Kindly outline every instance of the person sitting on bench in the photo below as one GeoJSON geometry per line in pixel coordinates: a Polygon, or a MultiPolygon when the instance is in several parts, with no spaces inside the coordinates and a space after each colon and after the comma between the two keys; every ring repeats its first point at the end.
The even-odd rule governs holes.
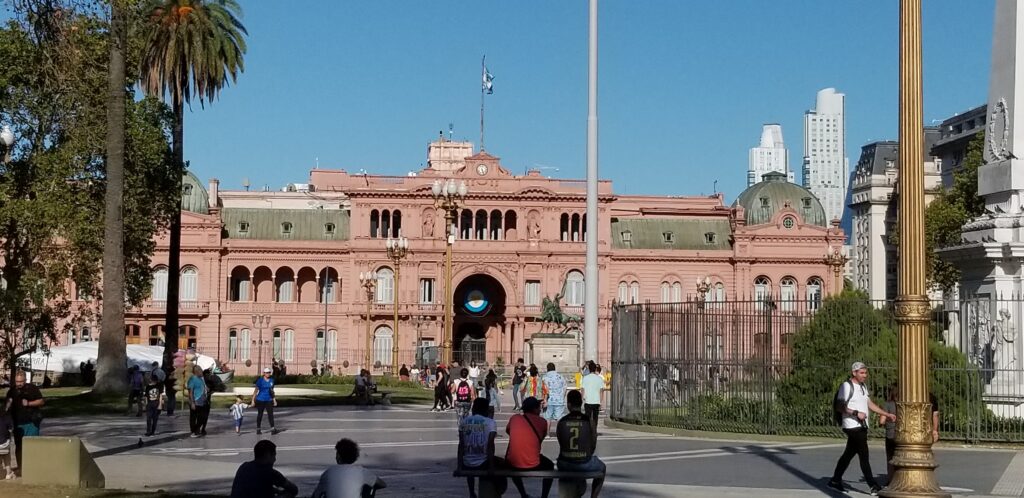
{"type": "MultiPolygon", "coordinates": [[[[556,432],[560,449],[557,461],[559,470],[568,471],[591,472],[599,471],[604,472],[606,468],[605,464],[595,455],[597,430],[593,425],[593,419],[583,413],[583,397],[579,390],[572,390],[567,393],[566,399],[569,413],[558,422],[556,432]]],[[[594,478],[591,491],[591,498],[597,498],[603,485],[604,478],[594,478]]]]}
{"type": "MultiPolygon", "coordinates": [[[[491,471],[495,468],[504,466],[506,461],[495,456],[496,425],[494,420],[488,416],[489,404],[485,398],[475,398],[472,407],[472,414],[461,421],[459,429],[459,452],[460,456],[459,465],[465,470],[487,470],[491,471]]],[[[489,479],[497,489],[499,493],[504,493],[507,488],[507,479],[499,477],[489,479]]],[[[467,477],[470,498],[477,498],[474,477],[467,477]]]]}
{"type": "MultiPolygon", "coordinates": [[[[542,442],[547,434],[548,423],[540,415],[541,410],[540,401],[536,398],[531,396],[522,401],[522,414],[516,414],[511,417],[506,429],[509,436],[509,441],[506,456],[506,460],[510,468],[518,470],[554,470],[554,463],[541,453],[542,442]]],[[[553,482],[552,478],[544,478],[542,485],[542,498],[548,498],[553,482]]],[[[522,498],[528,497],[520,477],[512,477],[513,481],[522,498]]]]}

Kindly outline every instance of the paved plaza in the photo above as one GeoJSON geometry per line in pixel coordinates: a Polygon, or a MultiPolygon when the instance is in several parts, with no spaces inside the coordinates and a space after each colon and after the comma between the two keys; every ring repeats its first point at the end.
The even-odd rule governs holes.
{"type": "MultiPolygon", "coordinates": [[[[228,412],[211,414],[210,435],[196,440],[187,436],[187,411],[174,418],[162,417],[160,432],[140,447],[138,443],[144,428],[144,418],[110,416],[55,419],[43,423],[46,435],[78,435],[84,439],[107,477],[107,487],[115,488],[227,493],[238,464],[251,458],[253,445],[260,437],[273,440],[278,446],[277,469],[300,486],[301,496],[308,496],[325,466],[333,462],[333,445],[342,436],[358,441],[362,451],[360,462],[382,476],[389,486],[380,496],[426,497],[467,495],[465,481],[451,477],[457,449],[456,416],[452,413],[431,413],[423,405],[366,408],[348,407],[287,408],[276,411],[277,426],[285,431],[275,436],[254,434],[255,413],[247,413],[243,435],[235,435],[228,412]]],[[[732,441],[679,437],[602,427],[597,452],[608,465],[608,483],[602,497],[746,496],[755,491],[760,496],[843,496],[825,491],[824,485],[844,442],[840,440],[792,442],[744,442],[740,434],[732,441]]],[[[1024,490],[1024,452],[944,446],[937,449],[941,481],[953,494],[1020,496],[1024,490]]],[[[884,453],[879,440],[872,447],[873,469],[884,474],[884,453]]],[[[502,431],[511,414],[498,414],[499,434],[497,454],[503,454],[508,440],[502,431]]],[[[845,476],[850,484],[862,492],[866,491],[855,462],[845,476]]],[[[557,441],[547,439],[543,452],[553,459],[557,454],[557,441]]],[[[540,482],[526,481],[532,496],[540,496],[540,482]]],[[[505,496],[517,496],[512,488],[505,496]]]]}

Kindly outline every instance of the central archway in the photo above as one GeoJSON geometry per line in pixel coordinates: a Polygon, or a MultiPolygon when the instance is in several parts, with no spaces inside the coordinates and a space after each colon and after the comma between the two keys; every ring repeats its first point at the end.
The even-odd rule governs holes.
{"type": "Polygon", "coordinates": [[[473,363],[480,364],[493,364],[495,359],[487,352],[498,351],[500,347],[500,333],[505,325],[506,295],[505,289],[494,277],[484,274],[474,274],[462,280],[456,288],[453,298],[454,308],[453,360],[458,361],[460,365],[467,366],[473,363]]]}

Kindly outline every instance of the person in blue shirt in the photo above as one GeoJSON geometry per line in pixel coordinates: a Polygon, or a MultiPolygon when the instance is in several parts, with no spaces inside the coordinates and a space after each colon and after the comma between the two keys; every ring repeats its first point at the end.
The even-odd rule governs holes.
{"type": "Polygon", "coordinates": [[[205,428],[207,419],[209,415],[209,391],[205,382],[202,369],[196,365],[193,369],[193,374],[188,380],[186,384],[190,409],[190,428],[192,433],[191,437],[200,437],[206,435],[205,428]]]}
{"type": "Polygon", "coordinates": [[[266,410],[272,434],[276,434],[279,432],[275,427],[273,411],[273,407],[277,405],[276,398],[274,392],[274,380],[272,376],[272,369],[268,367],[263,369],[263,375],[256,381],[251,404],[257,408],[256,433],[262,434],[261,426],[264,412],[266,410]]]}

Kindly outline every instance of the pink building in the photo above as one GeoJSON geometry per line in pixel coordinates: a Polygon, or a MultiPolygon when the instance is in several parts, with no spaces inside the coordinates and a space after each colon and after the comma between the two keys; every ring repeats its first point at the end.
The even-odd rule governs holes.
{"type": "MultiPolygon", "coordinates": [[[[436,179],[464,181],[469,189],[453,228],[454,359],[510,362],[524,355],[529,337],[542,328],[538,318],[542,298],[563,292],[562,311],[582,316],[585,225],[585,181],[547,178],[535,170],[518,177],[487,152],[473,153],[472,144],[441,139],[428,145],[428,167],[410,176],[372,176],[336,170],[312,170],[307,184],[291,184],[279,191],[220,191],[217,179],[204,186],[190,174],[183,190],[180,346],[194,347],[245,373],[276,358],[285,360],[290,372],[308,372],[312,362],[349,372],[363,365],[368,342],[374,365],[390,366],[392,345],[397,341],[401,363],[412,364],[420,347],[440,343],[443,324],[445,231],[444,212],[436,208],[431,186],[436,179]],[[385,239],[400,236],[409,239],[409,252],[398,269],[386,254],[385,239]],[[378,279],[366,322],[368,297],[358,278],[361,272],[377,272],[378,279]],[[254,315],[269,315],[269,324],[254,325],[254,315]],[[393,325],[397,297],[398,329],[393,325]]],[[[770,295],[813,307],[838,285],[824,257],[831,247],[841,247],[844,237],[837,225],[828,223],[820,203],[810,192],[778,175],[766,175],[764,181],[747,189],[731,207],[721,195],[680,197],[615,195],[610,181],[599,185],[600,359],[610,358],[612,302],[677,302],[692,297],[703,279],[709,280],[708,301],[764,298],[770,295]]],[[[167,277],[167,238],[161,236],[154,259],[153,298],[127,314],[126,334],[130,343],[158,343],[162,341],[167,277]]],[[[92,339],[93,324],[83,323],[61,340],[68,342],[92,339]]]]}

